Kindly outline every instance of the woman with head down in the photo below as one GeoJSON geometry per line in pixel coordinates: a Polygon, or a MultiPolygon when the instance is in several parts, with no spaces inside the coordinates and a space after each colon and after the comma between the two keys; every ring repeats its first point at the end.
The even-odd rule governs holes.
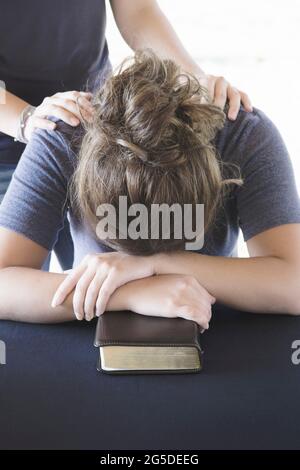
{"type": "Polygon", "coordinates": [[[208,328],[213,304],[217,301],[237,309],[253,312],[300,314],[300,300],[298,285],[300,274],[300,205],[290,160],[279,132],[263,112],[257,109],[248,114],[242,107],[235,121],[228,120],[222,110],[209,102],[206,91],[195,76],[183,72],[173,60],[159,58],[152,50],[137,51],[132,60],[125,61],[117,72],[107,77],[93,98],[95,110],[92,120],[75,129],[54,118],[58,131],[36,130],[23,154],[11,184],[0,208],[0,318],[33,322],[57,322],[78,319],[90,320],[108,310],[131,310],[139,314],[186,318],[195,321],[204,329],[208,328]],[[186,249],[188,240],[183,229],[181,237],[175,236],[175,216],[169,218],[168,237],[162,228],[151,238],[151,207],[163,204],[169,207],[191,207],[192,227],[197,227],[197,205],[204,205],[203,223],[195,237],[203,236],[203,246],[199,249],[186,249]],[[44,260],[55,244],[67,215],[69,219],[75,254],[73,269],[67,273],[48,273],[41,270],[44,260]],[[138,227],[133,238],[129,229],[124,236],[117,221],[121,218],[131,224],[137,215],[129,208],[138,203],[146,208],[149,214],[144,227],[138,227]],[[236,247],[240,228],[247,245],[250,258],[238,258],[236,247]],[[114,227],[105,226],[105,208],[115,208],[114,227]],[[120,197],[126,198],[128,211],[126,219],[119,205],[120,197]]]}

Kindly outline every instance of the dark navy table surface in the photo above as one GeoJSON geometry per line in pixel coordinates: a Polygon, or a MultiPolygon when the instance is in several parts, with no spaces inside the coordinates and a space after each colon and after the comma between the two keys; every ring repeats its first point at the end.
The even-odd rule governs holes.
{"type": "Polygon", "coordinates": [[[6,365],[0,365],[0,449],[94,449],[105,450],[128,449],[194,450],[207,449],[300,449],[300,367],[291,363],[292,342],[300,338],[300,317],[249,314],[218,308],[214,314],[209,331],[201,336],[204,353],[204,369],[200,374],[112,376],[97,372],[98,350],[92,346],[96,323],[77,322],[55,325],[37,325],[0,321],[0,339],[6,343],[6,365]]]}

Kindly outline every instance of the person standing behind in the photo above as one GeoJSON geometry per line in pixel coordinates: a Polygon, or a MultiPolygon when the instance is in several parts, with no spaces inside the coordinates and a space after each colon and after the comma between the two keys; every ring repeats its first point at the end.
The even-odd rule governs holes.
{"type": "MultiPolygon", "coordinates": [[[[78,126],[82,118],[88,119],[93,111],[91,103],[91,92],[111,70],[107,43],[105,37],[106,19],[105,0],[89,0],[84,2],[80,0],[52,0],[48,3],[37,0],[27,0],[25,6],[23,0],[0,0],[1,23],[0,30],[0,81],[5,84],[4,104],[0,104],[0,201],[3,198],[20,157],[35,128],[44,128],[55,132],[56,124],[47,118],[53,115],[72,126],[78,126]]],[[[115,21],[122,36],[132,50],[150,48],[163,57],[170,57],[178,63],[184,71],[195,74],[207,88],[215,104],[223,108],[227,100],[229,101],[228,118],[235,120],[241,103],[247,111],[252,111],[251,103],[247,95],[233,87],[223,77],[207,76],[185,49],[170,23],[161,10],[156,0],[110,0],[115,21]]],[[[55,249],[63,269],[72,268],[73,250],[67,219],[64,228],[59,235],[55,249]]]]}

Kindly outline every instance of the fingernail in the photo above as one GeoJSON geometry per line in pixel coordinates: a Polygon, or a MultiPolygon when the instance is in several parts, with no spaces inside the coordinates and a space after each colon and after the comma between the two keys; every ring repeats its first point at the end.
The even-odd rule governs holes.
{"type": "Polygon", "coordinates": [[[54,123],[50,123],[49,125],[49,129],[55,130],[54,129],[56,128],[56,124],[54,123]]]}
{"type": "Polygon", "coordinates": [[[54,307],[58,307],[57,306],[61,305],[61,304],[63,300],[60,296],[54,296],[52,300],[52,304],[50,304],[54,307]]]}
{"type": "Polygon", "coordinates": [[[73,119],[72,117],[71,122],[73,125],[78,125],[80,121],[78,119],[74,118],[73,119]]]}

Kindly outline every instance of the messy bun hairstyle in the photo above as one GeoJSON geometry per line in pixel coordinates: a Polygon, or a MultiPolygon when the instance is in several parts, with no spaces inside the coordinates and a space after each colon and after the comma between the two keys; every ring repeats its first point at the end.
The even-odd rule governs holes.
{"type": "MultiPolygon", "coordinates": [[[[94,229],[99,219],[96,215],[98,205],[110,203],[118,210],[119,196],[127,196],[128,204],[141,203],[150,208],[152,204],[204,204],[205,212],[205,230],[208,228],[215,216],[224,185],[235,181],[224,179],[213,142],[216,133],[224,126],[225,116],[222,110],[217,107],[207,103],[206,89],[202,87],[194,76],[182,72],[173,60],[159,58],[151,49],[135,52],[133,59],[125,61],[116,73],[107,78],[95,97],[95,117],[87,127],[81,146],[78,164],[72,183],[72,199],[83,220],[94,229]]],[[[117,239],[104,241],[108,246],[121,251],[138,254],[150,254],[156,252],[183,248],[185,240],[159,238],[154,240],[149,236],[147,240],[117,239]]]]}

